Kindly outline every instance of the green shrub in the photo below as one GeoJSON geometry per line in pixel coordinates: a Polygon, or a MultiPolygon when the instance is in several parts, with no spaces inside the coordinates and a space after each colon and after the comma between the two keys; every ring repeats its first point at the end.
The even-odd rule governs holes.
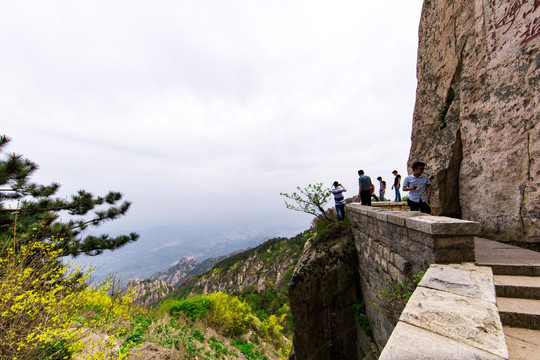
{"type": "Polygon", "coordinates": [[[234,336],[239,336],[246,333],[248,328],[253,324],[253,312],[248,304],[234,296],[219,292],[207,295],[211,308],[207,318],[210,323],[227,335],[234,336]]]}
{"type": "Polygon", "coordinates": [[[169,308],[169,312],[173,317],[177,317],[181,312],[193,321],[197,318],[204,318],[210,309],[210,301],[206,296],[200,296],[179,301],[174,304],[169,308]]]}
{"type": "MultiPolygon", "coordinates": [[[[63,252],[54,243],[46,244],[38,242],[14,246],[4,250],[5,256],[0,258],[0,359],[34,360],[38,359],[51,360],[69,357],[95,345],[95,349],[101,346],[103,352],[110,350],[115,340],[124,333],[129,326],[130,319],[139,312],[129,296],[113,296],[109,294],[112,284],[106,281],[93,287],[88,286],[89,274],[63,265],[57,260],[63,252]],[[93,331],[109,335],[109,344],[95,344],[100,340],[83,342],[83,338],[93,331]]],[[[93,352],[94,359],[99,355],[93,352]]]]}
{"type": "Polygon", "coordinates": [[[387,290],[377,292],[376,302],[372,302],[371,305],[378,310],[389,320],[395,325],[398,321],[401,314],[412,294],[421,280],[425,272],[426,271],[422,271],[417,274],[410,274],[402,281],[393,282],[389,279],[386,279],[387,286],[387,290]]]}
{"type": "MultiPolygon", "coordinates": [[[[191,292],[193,288],[193,285],[186,285],[188,286],[184,286],[180,292],[175,296],[175,299],[182,299],[188,296],[191,292]]],[[[198,275],[197,278],[200,278],[200,275],[198,275]]]]}
{"type": "Polygon", "coordinates": [[[134,325],[132,331],[127,335],[125,340],[121,347],[121,351],[124,352],[140,344],[144,341],[144,336],[147,332],[152,322],[152,320],[144,316],[140,316],[134,319],[134,325]]]}
{"type": "Polygon", "coordinates": [[[237,356],[237,353],[232,350],[229,350],[226,345],[225,345],[223,340],[219,340],[214,336],[210,337],[209,346],[214,352],[214,356],[219,359],[228,355],[237,356]]]}
{"type": "Polygon", "coordinates": [[[198,330],[193,331],[192,334],[193,338],[197,340],[202,343],[203,342],[205,341],[205,338],[201,331],[197,329],[198,330]]]}
{"type": "Polygon", "coordinates": [[[236,340],[232,340],[230,344],[237,348],[238,348],[243,355],[249,360],[267,360],[269,359],[265,356],[260,354],[259,350],[255,350],[255,346],[251,343],[244,339],[240,339],[236,340]]]}
{"type": "Polygon", "coordinates": [[[316,222],[316,226],[315,231],[313,235],[310,240],[313,245],[321,244],[348,234],[350,233],[350,224],[348,220],[342,221],[330,221],[321,218],[316,222]]]}
{"type": "Polygon", "coordinates": [[[363,300],[356,300],[352,307],[353,313],[357,324],[362,331],[369,336],[372,336],[372,328],[366,313],[365,304],[363,300]]]}

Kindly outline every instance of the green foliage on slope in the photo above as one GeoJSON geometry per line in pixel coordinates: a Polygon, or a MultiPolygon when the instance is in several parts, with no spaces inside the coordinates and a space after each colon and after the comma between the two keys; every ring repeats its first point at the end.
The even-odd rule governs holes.
{"type": "MultiPolygon", "coordinates": [[[[192,322],[205,322],[222,334],[237,339],[235,344],[244,350],[265,343],[278,350],[284,357],[289,351],[293,328],[288,296],[288,289],[287,285],[291,278],[306,241],[313,234],[310,230],[289,239],[285,238],[271,239],[256,247],[230,257],[214,265],[212,269],[202,274],[185,279],[179,289],[161,303],[155,312],[162,316],[168,314],[174,317],[180,315],[192,322]],[[253,275],[253,282],[241,287],[227,288],[226,284],[234,284],[240,271],[253,275]],[[209,287],[225,287],[224,291],[202,295],[202,281],[209,287]],[[234,317],[239,314],[246,316],[242,322],[234,317]],[[261,279],[266,280],[261,288],[261,279]],[[245,344],[244,340],[252,345],[245,344]],[[217,308],[221,309],[216,313],[217,308]]],[[[252,349],[256,360],[256,350],[252,349]]],[[[214,346],[218,348],[219,344],[214,342],[214,346]]]]}
{"type": "Polygon", "coordinates": [[[242,271],[253,275],[253,281],[240,289],[236,286],[223,291],[235,296],[249,305],[255,315],[269,328],[275,329],[279,325],[281,334],[288,338],[292,337],[292,319],[290,311],[287,285],[291,278],[306,241],[313,234],[310,230],[291,238],[279,238],[271,239],[256,247],[228,258],[218,263],[211,269],[204,274],[186,279],[177,293],[171,297],[177,300],[185,299],[190,294],[196,294],[202,291],[201,281],[215,285],[236,284],[235,280],[238,276],[238,272],[242,271]],[[261,279],[265,280],[264,285],[260,287],[261,279]],[[267,274],[273,273],[273,277],[267,274]]]}
{"type": "MultiPolygon", "coordinates": [[[[98,349],[84,358],[99,359],[106,353],[112,350],[112,344],[120,340],[122,336],[130,327],[130,318],[136,316],[141,309],[133,305],[129,296],[124,297],[110,292],[114,285],[108,281],[91,287],[88,284],[89,275],[77,269],[72,269],[59,263],[57,259],[62,250],[57,248],[56,243],[46,244],[35,242],[5,249],[4,256],[0,257],[0,359],[37,360],[70,359],[72,355],[83,353],[87,347],[93,346],[98,349]],[[95,332],[108,336],[108,341],[97,338],[91,339],[88,334],[95,332]]],[[[117,352],[112,358],[124,359],[128,352],[117,352]]]]}
{"type": "Polygon", "coordinates": [[[196,295],[183,299],[170,298],[162,302],[158,308],[148,312],[152,325],[148,326],[142,336],[138,332],[128,335],[129,339],[140,339],[135,345],[147,341],[155,342],[167,348],[176,350],[187,359],[201,358],[206,359],[219,359],[236,358],[239,350],[246,358],[255,360],[286,358],[290,349],[289,342],[283,336],[276,317],[271,315],[265,320],[259,319],[246,301],[241,300],[238,296],[218,292],[205,295],[196,295]],[[209,328],[216,331],[218,335],[208,335],[209,328]]]}
{"type": "Polygon", "coordinates": [[[116,285],[108,283],[92,288],[86,284],[87,274],[73,273],[56,261],[55,245],[36,244],[22,246],[17,256],[8,250],[9,257],[0,259],[0,273],[2,284],[0,291],[0,359],[36,360],[49,360],[70,359],[75,356],[86,359],[132,359],[147,343],[157,343],[179,359],[236,359],[240,352],[250,359],[271,359],[286,358],[290,347],[281,332],[282,328],[276,316],[271,315],[264,319],[259,319],[248,303],[237,296],[220,293],[194,296],[181,300],[170,299],[164,302],[156,309],[144,309],[133,304],[129,294],[123,296],[109,291],[116,285]],[[21,271],[22,266],[27,266],[25,270],[21,271]]]}
{"type": "Polygon", "coordinates": [[[270,265],[277,261],[279,257],[285,254],[290,258],[298,259],[302,252],[304,244],[307,238],[306,235],[307,231],[290,239],[284,238],[277,238],[271,239],[256,247],[230,257],[214,265],[210,272],[210,273],[214,273],[218,272],[224,274],[228,271],[249,259],[253,257],[257,257],[263,260],[265,265],[270,265]]]}
{"type": "MultiPolygon", "coordinates": [[[[88,359],[114,358],[119,359],[132,358],[149,343],[154,343],[183,359],[235,359],[242,354],[246,358],[255,360],[286,358],[290,350],[292,325],[286,285],[290,279],[295,266],[309,233],[303,233],[292,239],[274,239],[250,251],[251,256],[272,267],[286,257],[292,260],[285,270],[281,288],[269,280],[260,291],[253,285],[244,287],[241,291],[229,294],[218,292],[204,295],[200,294],[188,295],[181,293],[169,298],[153,309],[144,309],[133,304],[129,295],[121,296],[117,293],[109,293],[114,284],[104,284],[97,288],[90,288],[86,283],[87,275],[75,272],[74,277],[56,260],[58,256],[54,243],[47,246],[39,242],[8,249],[6,255],[0,262],[2,281],[0,308],[4,309],[0,322],[0,332],[11,327],[12,332],[0,334],[0,359],[69,359],[76,356],[88,359]],[[37,327],[43,335],[38,339],[30,332],[37,327]],[[40,311],[27,314],[38,305],[47,307],[40,311]],[[28,299],[23,305],[19,300],[23,298],[28,299]],[[47,325],[42,324],[40,319],[46,319],[47,325]],[[17,344],[23,344],[20,350],[17,344]],[[25,343],[24,339],[32,340],[25,343]]],[[[217,263],[218,268],[234,271],[236,263],[230,263],[225,267],[217,263]]]]}

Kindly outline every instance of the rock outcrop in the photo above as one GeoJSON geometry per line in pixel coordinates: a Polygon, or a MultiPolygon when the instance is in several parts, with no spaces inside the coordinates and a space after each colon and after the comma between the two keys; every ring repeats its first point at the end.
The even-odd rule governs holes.
{"type": "Polygon", "coordinates": [[[503,241],[540,242],[540,126],[540,0],[425,0],[419,30],[419,44],[417,70],[418,85],[412,132],[412,144],[408,164],[418,160],[425,162],[433,184],[432,205],[438,214],[481,222],[484,236],[503,241]]]}
{"type": "Polygon", "coordinates": [[[164,270],[150,277],[151,280],[163,280],[174,288],[179,287],[183,280],[189,276],[201,274],[205,272],[221,261],[245,251],[244,248],[225,255],[224,255],[207,259],[201,262],[195,259],[185,257],[179,260],[177,264],[170,268],[164,270]]]}
{"type": "Polygon", "coordinates": [[[358,359],[360,354],[364,352],[361,345],[361,334],[357,327],[353,311],[353,305],[357,300],[362,299],[360,292],[357,255],[352,234],[349,233],[316,246],[307,241],[303,254],[298,263],[289,285],[289,295],[292,314],[295,327],[293,339],[294,350],[291,354],[290,359],[358,359]]]}
{"type": "Polygon", "coordinates": [[[173,289],[170,285],[165,282],[161,280],[149,280],[133,279],[128,282],[126,290],[127,294],[133,291],[132,297],[134,302],[140,305],[145,306],[150,306],[155,304],[161,299],[170,293],[173,289]]]}
{"type": "Polygon", "coordinates": [[[192,274],[193,270],[197,268],[197,266],[201,264],[197,259],[185,257],[180,259],[177,264],[172,267],[162,271],[150,277],[151,280],[161,280],[165,282],[175,288],[179,285],[184,278],[192,274]]]}

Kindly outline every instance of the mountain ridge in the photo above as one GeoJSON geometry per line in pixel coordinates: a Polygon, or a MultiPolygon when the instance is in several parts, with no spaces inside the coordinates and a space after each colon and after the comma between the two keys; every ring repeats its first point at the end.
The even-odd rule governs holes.
{"type": "Polygon", "coordinates": [[[162,280],[174,288],[178,287],[184,278],[193,275],[197,275],[205,272],[219,262],[237,254],[246,251],[246,249],[240,249],[221,256],[207,258],[201,262],[194,258],[184,257],[179,260],[178,263],[171,267],[157,273],[149,277],[148,280],[162,280]]]}

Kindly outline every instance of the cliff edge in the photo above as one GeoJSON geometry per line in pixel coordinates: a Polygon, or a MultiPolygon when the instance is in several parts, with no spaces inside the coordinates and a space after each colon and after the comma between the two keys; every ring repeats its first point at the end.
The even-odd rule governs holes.
{"type": "Polygon", "coordinates": [[[362,359],[371,350],[367,338],[357,326],[353,309],[355,302],[362,299],[358,271],[358,258],[352,234],[348,229],[336,237],[315,245],[307,241],[302,256],[299,260],[289,285],[289,297],[293,320],[295,326],[293,338],[293,350],[289,359],[355,359],[362,359]]]}

